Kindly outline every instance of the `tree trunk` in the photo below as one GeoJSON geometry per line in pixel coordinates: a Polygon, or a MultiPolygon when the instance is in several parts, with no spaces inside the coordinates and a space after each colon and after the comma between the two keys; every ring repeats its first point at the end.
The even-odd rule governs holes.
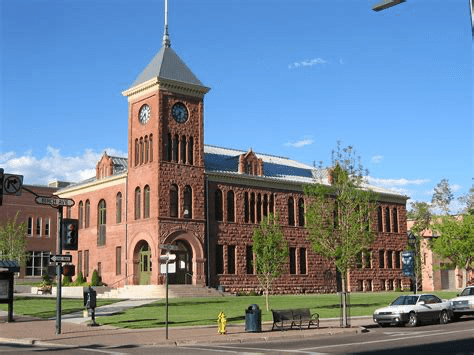
{"type": "Polygon", "coordinates": [[[342,299],[341,297],[342,305],[342,327],[344,328],[348,326],[347,304],[346,299],[347,301],[346,294],[346,289],[347,275],[347,271],[341,273],[342,279],[342,299]]]}
{"type": "Polygon", "coordinates": [[[269,284],[267,283],[265,290],[266,306],[267,313],[269,310],[269,284]]]}

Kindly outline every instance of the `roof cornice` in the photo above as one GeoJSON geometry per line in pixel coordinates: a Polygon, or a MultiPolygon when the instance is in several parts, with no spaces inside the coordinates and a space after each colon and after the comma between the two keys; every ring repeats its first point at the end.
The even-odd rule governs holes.
{"type": "Polygon", "coordinates": [[[206,93],[210,91],[210,88],[203,86],[193,84],[164,78],[155,77],[145,82],[128,89],[122,92],[122,95],[128,97],[128,101],[132,101],[136,96],[144,94],[145,92],[162,90],[166,90],[175,93],[203,98],[206,93]]]}

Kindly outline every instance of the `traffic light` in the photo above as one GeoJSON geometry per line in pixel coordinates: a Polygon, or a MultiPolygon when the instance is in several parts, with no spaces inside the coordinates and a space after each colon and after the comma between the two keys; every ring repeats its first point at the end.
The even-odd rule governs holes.
{"type": "Polygon", "coordinates": [[[2,168],[0,168],[0,206],[2,206],[3,196],[3,191],[4,175],[4,169],[2,168]]]}
{"type": "Polygon", "coordinates": [[[62,223],[61,234],[62,250],[78,250],[78,219],[63,219],[62,223]]]}
{"type": "Polygon", "coordinates": [[[70,277],[75,276],[75,265],[69,264],[64,264],[62,268],[62,275],[64,276],[68,276],[70,277]]]}

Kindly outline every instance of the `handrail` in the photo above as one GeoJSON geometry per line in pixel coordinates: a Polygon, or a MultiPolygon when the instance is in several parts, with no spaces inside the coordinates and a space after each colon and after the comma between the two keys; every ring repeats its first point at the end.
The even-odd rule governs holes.
{"type": "Polygon", "coordinates": [[[185,275],[185,284],[188,284],[187,280],[189,279],[187,277],[189,276],[191,280],[190,284],[192,285],[192,280],[193,274],[186,272],[185,275]]]}
{"type": "Polygon", "coordinates": [[[126,277],[119,280],[108,286],[109,287],[113,288],[114,286],[115,285],[129,278],[130,277],[136,276],[134,275],[136,274],[132,274],[127,276],[126,277]]]}

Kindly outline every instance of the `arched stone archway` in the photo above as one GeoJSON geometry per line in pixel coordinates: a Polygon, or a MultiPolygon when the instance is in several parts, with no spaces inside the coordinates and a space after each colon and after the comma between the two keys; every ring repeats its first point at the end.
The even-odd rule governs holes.
{"type": "Polygon", "coordinates": [[[134,267],[134,284],[147,285],[151,283],[151,279],[153,266],[152,261],[152,251],[148,242],[144,240],[141,240],[136,243],[133,253],[134,267]]]}
{"type": "MultiPolygon", "coordinates": [[[[204,260],[204,249],[201,241],[189,231],[177,231],[172,233],[164,239],[164,244],[170,244],[179,248],[179,250],[172,250],[169,252],[176,255],[176,265],[174,274],[169,274],[169,283],[182,284],[205,285],[204,260]]],[[[160,254],[164,255],[168,250],[162,248],[160,254]]]]}

